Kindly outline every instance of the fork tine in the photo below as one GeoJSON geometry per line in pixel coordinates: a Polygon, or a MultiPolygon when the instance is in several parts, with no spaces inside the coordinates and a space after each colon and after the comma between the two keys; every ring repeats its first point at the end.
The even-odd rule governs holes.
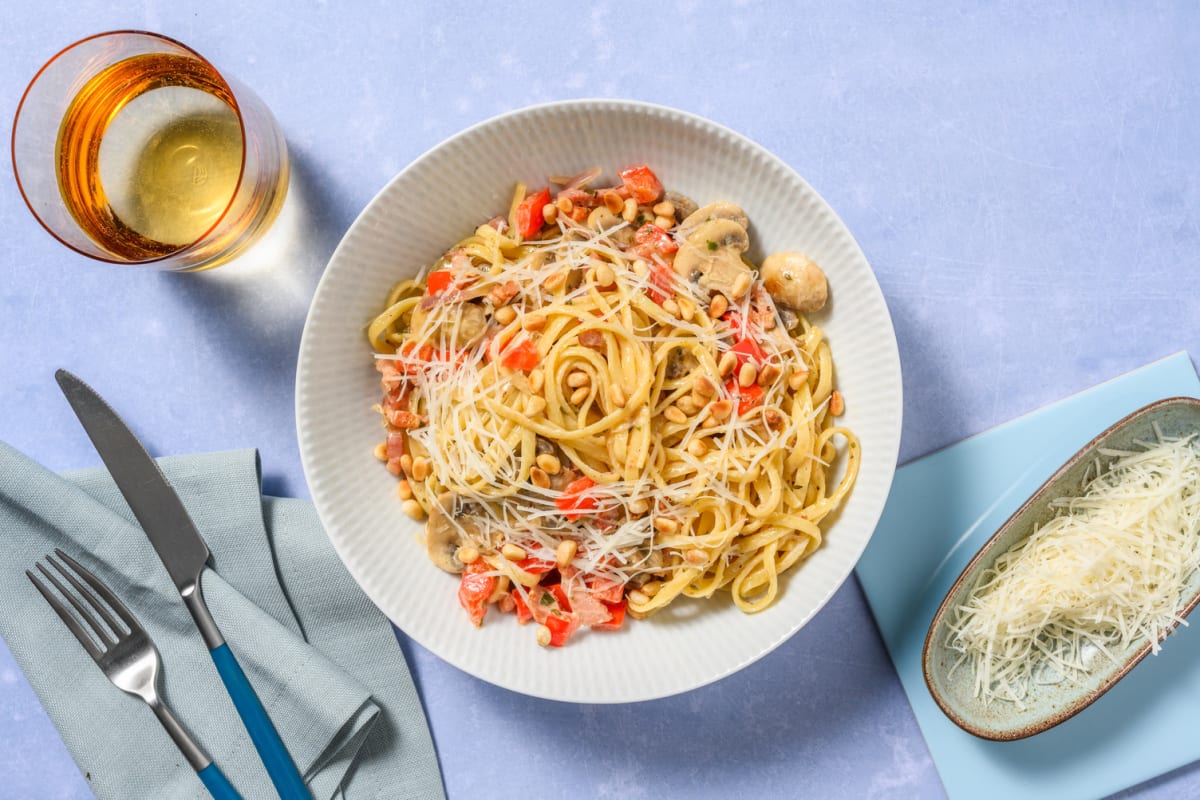
{"type": "MultiPolygon", "coordinates": [[[[56,548],[55,553],[75,570],[109,605],[121,618],[130,632],[141,630],[141,625],[133,614],[115,594],[95,575],[72,557],[60,549],[56,548]]],[[[115,621],[105,613],[106,620],[116,631],[117,627],[115,621]]]]}
{"type": "MultiPolygon", "coordinates": [[[[52,557],[47,555],[47,561],[53,565],[92,606],[103,618],[118,640],[122,637],[122,630],[116,621],[104,606],[87,587],[82,584],[75,576],[52,557]]],[[[56,548],[55,553],[59,558],[64,560],[91,586],[99,592],[114,608],[120,615],[122,609],[116,607],[121,603],[98,578],[62,550],[56,548]]],[[[126,625],[132,630],[136,626],[126,625]]],[[[126,615],[122,614],[123,620],[126,615]]]]}
{"type": "Polygon", "coordinates": [[[75,595],[64,586],[40,561],[36,566],[42,574],[72,606],[76,612],[92,629],[99,640],[98,644],[103,651],[116,644],[116,638],[111,638],[87,607],[83,605],[75,595]]]}
{"type": "Polygon", "coordinates": [[[102,657],[102,653],[97,647],[83,628],[53,593],[30,571],[26,570],[26,575],[51,607],[58,615],[93,659],[98,661],[102,657]]]}

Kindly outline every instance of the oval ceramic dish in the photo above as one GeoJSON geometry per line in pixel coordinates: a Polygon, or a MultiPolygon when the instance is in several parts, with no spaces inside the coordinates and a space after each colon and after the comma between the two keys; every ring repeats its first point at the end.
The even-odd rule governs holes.
{"type": "Polygon", "coordinates": [[[342,560],[375,604],[409,636],[446,661],[484,680],[527,694],[576,702],[622,702],[660,697],[700,686],[744,667],[792,636],[820,609],[849,574],[875,528],[891,484],[899,443],[902,400],[898,351],[888,311],[868,262],[837,215],[795,171],[757,144],[713,122],[664,107],[624,101],[572,101],[524,109],[484,122],[435,147],[398,175],[363,211],[335,252],[318,287],[304,331],[297,373],[296,414],[302,462],[317,510],[342,560]],[[759,255],[780,250],[803,250],[824,267],[829,279],[831,304],[813,319],[827,332],[847,410],[842,422],[858,433],[863,451],[858,481],[839,514],[827,524],[823,544],[806,562],[785,575],[778,603],[760,614],[744,614],[726,597],[676,603],[650,619],[609,634],[582,635],[562,649],[539,649],[530,629],[498,615],[474,629],[456,601],[457,579],[432,566],[421,544],[422,526],[403,515],[395,481],[371,454],[384,435],[371,405],[378,402],[381,388],[364,331],[395,281],[409,277],[488,218],[509,208],[515,181],[543,187],[548,175],[576,173],[596,165],[614,182],[618,168],[648,162],[666,186],[704,202],[728,199],[747,210],[759,255]]]}
{"type": "MultiPolygon", "coordinates": [[[[1106,465],[1114,459],[1099,455],[1100,449],[1135,450],[1137,441],[1155,441],[1155,426],[1166,437],[1185,436],[1200,430],[1200,400],[1192,398],[1169,398],[1147,405],[1113,424],[1073,456],[1051,477],[1000,527],[968,564],[949,591],[933,619],[923,649],[923,672],[930,694],[949,719],[968,732],[985,739],[1007,741],[1028,737],[1060,724],[1093,703],[1137,665],[1153,649],[1150,642],[1135,642],[1113,660],[1100,659],[1081,681],[1032,685],[1022,708],[1011,702],[996,701],[987,706],[973,694],[973,674],[966,663],[951,671],[960,654],[946,646],[949,611],[963,603],[981,571],[990,568],[996,559],[1056,515],[1050,503],[1056,498],[1079,495],[1096,458],[1106,465]]],[[[1193,575],[1183,595],[1189,598],[1179,615],[1186,616],[1200,600],[1200,574],[1193,575]]]]}

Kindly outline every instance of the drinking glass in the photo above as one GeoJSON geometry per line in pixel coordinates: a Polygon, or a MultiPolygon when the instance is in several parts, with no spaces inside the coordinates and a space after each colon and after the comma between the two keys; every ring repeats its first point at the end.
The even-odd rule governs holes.
{"type": "Polygon", "coordinates": [[[289,170],[286,142],[271,112],[254,93],[184,44],[162,35],[140,31],[114,31],[89,37],[66,47],[42,67],[23,94],[12,129],[12,160],[19,188],[34,217],[59,241],[83,255],[111,263],[145,265],[178,272],[208,269],[229,261],[256,241],[276,217],[287,193],[289,170]]]}

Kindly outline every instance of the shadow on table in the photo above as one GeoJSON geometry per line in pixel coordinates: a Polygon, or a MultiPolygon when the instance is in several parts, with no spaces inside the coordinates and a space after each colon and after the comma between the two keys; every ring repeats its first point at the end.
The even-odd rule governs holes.
{"type": "MultiPolygon", "coordinates": [[[[244,396],[253,402],[270,402],[280,410],[281,422],[286,425],[292,413],[292,396],[299,343],[309,304],[326,263],[347,226],[319,188],[324,183],[306,158],[293,154],[289,191],[280,215],[262,239],[236,260],[211,271],[194,274],[162,274],[189,314],[200,323],[212,349],[219,349],[227,372],[245,389],[244,396]]],[[[270,492],[273,478],[263,480],[270,492]]]]}

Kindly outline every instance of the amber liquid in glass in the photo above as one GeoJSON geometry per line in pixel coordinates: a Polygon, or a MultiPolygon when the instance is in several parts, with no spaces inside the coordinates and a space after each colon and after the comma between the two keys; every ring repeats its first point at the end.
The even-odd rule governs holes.
{"type": "MultiPolygon", "coordinates": [[[[243,166],[243,132],[227,87],[208,65],[195,59],[165,53],[134,56],[112,65],[88,81],[77,94],[63,118],[57,144],[58,185],[68,210],[91,239],[115,256],[131,261],[165,257],[198,241],[222,221],[237,190],[243,166]]],[[[254,214],[223,222],[220,237],[232,241],[243,235],[254,214]]]]}

